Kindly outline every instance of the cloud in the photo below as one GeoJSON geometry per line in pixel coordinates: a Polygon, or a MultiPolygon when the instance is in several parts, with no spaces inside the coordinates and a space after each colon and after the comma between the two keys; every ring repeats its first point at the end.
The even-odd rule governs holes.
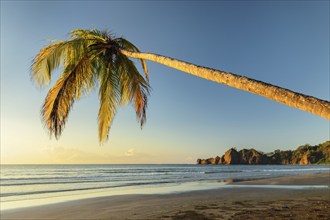
{"type": "Polygon", "coordinates": [[[163,163],[168,163],[167,157],[162,154],[157,154],[155,155],[139,151],[139,149],[129,146],[121,151],[117,152],[112,152],[106,149],[101,149],[89,150],[78,148],[45,145],[44,147],[36,148],[32,151],[30,150],[16,153],[12,151],[10,152],[4,152],[1,148],[1,162],[11,164],[140,164],[138,163],[145,164],[150,163],[154,164],[163,163]]]}
{"type": "Polygon", "coordinates": [[[101,155],[96,153],[91,152],[87,152],[79,149],[74,148],[54,147],[49,150],[47,155],[51,162],[52,163],[79,163],[77,164],[86,163],[102,163],[109,162],[110,158],[105,155],[101,155]]]}
{"type": "Polygon", "coordinates": [[[34,153],[35,156],[32,159],[32,156],[29,156],[30,160],[29,161],[23,160],[21,161],[26,163],[43,164],[107,164],[128,163],[124,160],[128,158],[123,155],[120,156],[113,153],[105,152],[104,149],[96,149],[93,151],[83,149],[57,146],[53,147],[49,146],[43,148],[39,151],[34,153]]]}
{"type": "Polygon", "coordinates": [[[48,163],[71,164],[114,164],[121,163],[119,164],[134,163],[152,163],[155,158],[147,154],[138,151],[134,148],[129,148],[125,153],[125,151],[120,154],[112,154],[104,152],[100,153],[96,151],[92,152],[86,151],[79,149],[75,148],[53,147],[48,149],[45,153],[44,159],[48,160],[43,163],[48,163]]]}
{"type": "Polygon", "coordinates": [[[136,153],[134,148],[130,148],[130,150],[129,148],[125,154],[125,156],[130,157],[134,156],[136,153]]]}

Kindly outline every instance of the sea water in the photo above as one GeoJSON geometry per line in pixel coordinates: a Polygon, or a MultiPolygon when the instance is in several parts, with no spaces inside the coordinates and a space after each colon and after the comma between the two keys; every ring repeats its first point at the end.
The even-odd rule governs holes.
{"type": "Polygon", "coordinates": [[[0,200],[1,210],[73,200],[78,199],[113,195],[136,194],[167,193],[219,188],[224,186],[226,180],[245,179],[255,179],[259,178],[292,175],[330,172],[330,166],[304,165],[305,166],[291,165],[233,165],[229,166],[199,165],[1,165],[0,200]]]}

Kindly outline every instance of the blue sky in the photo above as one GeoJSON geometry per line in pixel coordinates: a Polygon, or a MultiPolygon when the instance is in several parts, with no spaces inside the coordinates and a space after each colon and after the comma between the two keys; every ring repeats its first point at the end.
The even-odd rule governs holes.
{"type": "Polygon", "coordinates": [[[97,132],[97,116],[99,102],[96,91],[83,98],[74,105],[64,132],[59,140],[50,139],[41,122],[40,109],[49,88],[56,81],[56,74],[49,87],[42,89],[36,88],[30,79],[29,71],[32,58],[52,39],[66,39],[70,30],[95,28],[106,29],[133,42],[141,51],[157,53],[201,65],[243,75],[323,99],[329,100],[329,1],[324,1],[112,1],[1,1],[1,163],[194,163],[197,158],[221,155],[230,147],[251,148],[268,152],[278,149],[291,149],[306,143],[315,144],[329,140],[329,121],[309,113],[298,110],[255,95],[201,79],[155,63],[147,61],[152,89],[147,115],[147,124],[141,131],[131,105],[119,110],[110,131],[109,142],[99,146],[97,132]]]}

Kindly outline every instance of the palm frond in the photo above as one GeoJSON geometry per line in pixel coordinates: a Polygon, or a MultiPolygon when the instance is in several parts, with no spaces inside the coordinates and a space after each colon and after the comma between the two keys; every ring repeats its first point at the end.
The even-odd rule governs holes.
{"type": "Polygon", "coordinates": [[[97,40],[97,41],[106,43],[107,32],[103,31],[103,32],[96,29],[88,30],[77,29],[70,32],[70,37],[73,39],[82,39],[93,40],[97,40]]]}
{"type": "Polygon", "coordinates": [[[50,90],[48,93],[42,108],[42,114],[44,122],[49,131],[51,136],[53,133],[57,139],[59,137],[65,124],[67,117],[74,100],[75,90],[74,92],[73,84],[74,78],[72,74],[66,77],[62,76],[50,90]]]}
{"type": "Polygon", "coordinates": [[[133,98],[135,107],[136,115],[138,121],[138,123],[139,121],[142,128],[146,121],[147,97],[147,96],[149,93],[147,90],[140,85],[136,84],[134,84],[133,89],[133,98]]]}
{"type": "Polygon", "coordinates": [[[67,49],[63,46],[67,43],[64,41],[58,43],[52,44],[40,50],[40,51],[33,60],[33,62],[31,68],[31,77],[34,82],[39,86],[43,86],[49,83],[51,78],[51,74],[53,70],[57,68],[60,64],[63,58],[63,52],[67,49]]]}
{"type": "Polygon", "coordinates": [[[31,77],[34,82],[39,86],[44,86],[49,83],[51,78],[52,72],[60,66],[70,63],[74,63],[78,62],[81,57],[86,53],[86,47],[87,41],[84,39],[75,39],[67,41],[61,41],[50,45],[40,50],[40,51],[35,57],[32,64],[31,69],[31,77]]]}
{"type": "MultiPolygon", "coordinates": [[[[119,42],[118,43],[123,49],[135,52],[140,52],[138,48],[132,43],[124,38],[118,38],[113,41],[119,42]]],[[[148,71],[146,63],[144,59],[140,59],[141,64],[145,74],[147,80],[149,80],[148,71]]]]}
{"type": "Polygon", "coordinates": [[[123,104],[127,103],[128,101],[133,102],[135,108],[137,119],[140,123],[142,127],[146,121],[147,95],[149,95],[149,91],[150,87],[148,81],[146,81],[138,71],[133,62],[125,56],[118,56],[120,60],[121,64],[121,69],[120,73],[123,80],[121,86],[121,93],[122,97],[121,102],[123,104]]]}
{"type": "Polygon", "coordinates": [[[51,89],[48,93],[43,106],[42,110],[42,114],[44,122],[46,126],[50,132],[50,135],[54,134],[57,139],[60,136],[67,120],[68,115],[72,105],[73,105],[74,101],[80,98],[82,92],[86,92],[90,90],[93,86],[93,76],[92,67],[88,58],[84,58],[76,65],[71,65],[66,67],[61,77],[51,89]]]}
{"type": "Polygon", "coordinates": [[[118,85],[119,81],[116,77],[111,68],[111,63],[109,62],[103,73],[100,75],[101,80],[99,92],[100,103],[100,107],[98,115],[99,129],[99,141],[102,143],[108,139],[109,135],[109,130],[115,115],[117,111],[120,95],[118,91],[118,85]]]}

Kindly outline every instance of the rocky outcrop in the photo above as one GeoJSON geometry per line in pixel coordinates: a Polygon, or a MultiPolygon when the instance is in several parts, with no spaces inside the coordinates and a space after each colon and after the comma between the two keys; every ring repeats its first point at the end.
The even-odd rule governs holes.
{"type": "Polygon", "coordinates": [[[197,160],[197,164],[201,164],[203,165],[210,164],[215,165],[219,163],[220,157],[218,156],[214,158],[203,159],[199,159],[197,160]]]}
{"type": "Polygon", "coordinates": [[[306,165],[311,164],[311,161],[308,154],[304,154],[302,158],[300,159],[299,164],[300,165],[306,165]]]}
{"type": "Polygon", "coordinates": [[[222,163],[223,164],[239,164],[240,160],[240,156],[236,149],[234,148],[229,149],[223,156],[222,163]]]}
{"type": "Polygon", "coordinates": [[[292,151],[290,150],[286,151],[276,150],[271,153],[265,154],[254,149],[243,149],[238,152],[236,148],[232,148],[226,151],[222,157],[216,156],[215,158],[201,159],[197,159],[197,164],[201,164],[205,165],[210,164],[214,165],[219,164],[223,164],[227,165],[234,164],[298,164],[302,165],[313,164],[330,164],[330,140],[321,144],[315,146],[305,145],[300,146],[296,150],[292,151]]]}
{"type": "Polygon", "coordinates": [[[240,156],[240,164],[269,164],[270,162],[269,158],[266,155],[259,152],[254,149],[248,149],[250,150],[244,149],[239,152],[240,156]]]}

